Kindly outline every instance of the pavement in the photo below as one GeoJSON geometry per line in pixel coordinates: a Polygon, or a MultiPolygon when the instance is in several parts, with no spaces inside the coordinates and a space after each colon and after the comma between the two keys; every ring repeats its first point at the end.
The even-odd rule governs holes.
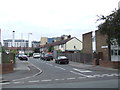
{"type": "Polygon", "coordinates": [[[1,75],[0,79],[0,83],[8,82],[21,79],[29,78],[41,73],[42,73],[42,70],[40,69],[38,69],[33,65],[29,62],[27,61],[21,61],[17,59],[16,58],[16,63],[14,67],[14,71],[13,72],[1,75]]]}
{"type": "MultiPolygon", "coordinates": [[[[11,73],[5,74],[2,75],[2,79],[0,75],[0,83],[9,82],[14,80],[18,80],[22,78],[26,78],[34,76],[42,73],[42,70],[40,69],[38,69],[33,65],[27,61],[21,61],[17,59],[16,62],[14,69],[15,70],[11,73]]],[[[84,64],[70,61],[69,65],[73,66],[74,67],[81,68],[89,70],[108,70],[117,71],[118,69],[107,68],[98,66],[84,64]]]]}
{"type": "Polygon", "coordinates": [[[76,67],[89,70],[99,71],[102,70],[102,71],[105,70],[118,71],[118,69],[116,69],[105,67],[93,65],[91,65],[80,63],[70,61],[69,64],[70,65],[74,67],[76,67]]]}

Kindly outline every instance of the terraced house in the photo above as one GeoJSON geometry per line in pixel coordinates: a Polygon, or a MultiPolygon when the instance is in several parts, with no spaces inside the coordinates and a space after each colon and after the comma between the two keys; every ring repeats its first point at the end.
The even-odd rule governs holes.
{"type": "Polygon", "coordinates": [[[43,50],[43,52],[48,52],[49,47],[50,48],[53,48],[53,50],[64,52],[72,52],[81,51],[82,49],[82,42],[78,39],[75,37],[70,38],[72,37],[59,41],[54,42],[49,44],[45,44],[45,45],[41,47],[41,50],[43,50]]]}

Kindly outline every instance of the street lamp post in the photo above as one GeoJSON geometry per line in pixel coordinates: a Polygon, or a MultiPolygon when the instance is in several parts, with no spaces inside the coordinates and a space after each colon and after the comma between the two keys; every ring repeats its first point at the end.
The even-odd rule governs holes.
{"type": "Polygon", "coordinates": [[[16,47],[14,46],[15,44],[15,31],[13,31],[13,36],[12,47],[16,47]]]}
{"type": "Polygon", "coordinates": [[[32,33],[28,33],[28,54],[27,54],[29,57],[29,35],[32,35],[32,33]]]}

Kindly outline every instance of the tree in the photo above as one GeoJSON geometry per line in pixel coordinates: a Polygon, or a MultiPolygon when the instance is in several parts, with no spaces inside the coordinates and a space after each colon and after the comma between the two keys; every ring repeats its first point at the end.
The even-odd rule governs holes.
{"type": "Polygon", "coordinates": [[[34,53],[40,53],[40,48],[35,48],[34,51],[34,53]]]}
{"type": "Polygon", "coordinates": [[[100,29],[101,34],[104,34],[108,36],[107,44],[108,43],[109,44],[113,44],[115,39],[118,44],[120,47],[120,9],[118,10],[116,10],[112,12],[113,13],[107,16],[102,15],[98,17],[100,18],[96,21],[103,20],[104,20],[104,23],[100,24],[98,27],[99,31],[100,29]]]}
{"type": "Polygon", "coordinates": [[[107,16],[101,15],[97,21],[102,20],[103,20],[105,21],[98,26],[98,30],[100,30],[100,33],[104,35],[107,35],[108,37],[107,41],[108,45],[109,59],[110,61],[111,59],[111,46],[114,42],[118,42],[117,43],[120,47],[120,9],[118,10],[116,10],[112,12],[113,13],[107,16]]]}
{"type": "Polygon", "coordinates": [[[54,48],[55,47],[51,46],[48,48],[48,52],[53,52],[54,48]]]}

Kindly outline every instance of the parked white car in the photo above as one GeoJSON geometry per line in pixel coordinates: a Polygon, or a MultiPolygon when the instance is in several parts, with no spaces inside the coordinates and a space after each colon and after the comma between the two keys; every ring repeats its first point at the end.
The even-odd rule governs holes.
{"type": "Polygon", "coordinates": [[[33,58],[40,58],[40,53],[33,53],[33,58]]]}

